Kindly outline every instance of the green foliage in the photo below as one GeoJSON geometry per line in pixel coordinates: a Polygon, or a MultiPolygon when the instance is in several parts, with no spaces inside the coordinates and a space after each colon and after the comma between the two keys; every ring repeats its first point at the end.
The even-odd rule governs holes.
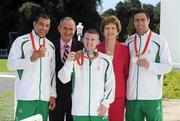
{"type": "Polygon", "coordinates": [[[57,39],[57,38],[59,34],[57,28],[59,21],[62,17],[69,16],[73,18],[78,24],[78,22],[82,22],[84,26],[84,30],[92,28],[99,29],[100,21],[101,23],[101,18],[97,11],[98,6],[101,6],[102,2],[102,0],[87,0],[89,1],[81,0],[31,0],[27,1],[27,0],[18,1],[10,0],[0,0],[0,16],[4,16],[0,18],[0,39],[3,41],[1,45],[0,43],[0,48],[7,48],[9,43],[7,40],[9,39],[8,37],[8,33],[11,32],[18,32],[18,35],[29,33],[32,29],[33,28],[32,24],[34,16],[35,15],[40,11],[44,11],[48,14],[50,15],[52,21],[51,22],[51,27],[49,32],[47,36],[48,39],[53,40],[57,39]]]}
{"type": "Polygon", "coordinates": [[[43,8],[38,4],[31,2],[26,2],[24,3],[19,7],[18,12],[18,24],[16,26],[16,31],[19,33],[17,34],[23,35],[21,34],[29,33],[32,29],[33,26],[32,25],[34,19],[37,14],[41,11],[43,11],[43,8]]]}
{"type": "Polygon", "coordinates": [[[174,69],[173,71],[166,75],[165,76],[163,84],[163,98],[176,99],[180,99],[180,83],[179,85],[180,81],[179,83],[180,79],[180,70],[176,70],[174,69]]]}
{"type": "Polygon", "coordinates": [[[19,9],[19,12],[22,13],[23,13],[23,16],[24,14],[27,18],[31,19],[29,18],[32,17],[33,12],[36,11],[41,8],[41,6],[35,3],[31,2],[27,2],[23,4],[22,5],[19,9]]]}
{"type": "Polygon", "coordinates": [[[7,92],[6,94],[0,95],[0,99],[1,99],[12,96],[15,94],[11,92],[7,92]]]}
{"type": "Polygon", "coordinates": [[[116,15],[115,11],[112,9],[110,9],[106,11],[101,15],[102,19],[112,15],[116,15]]]}
{"type": "Polygon", "coordinates": [[[126,33],[129,35],[131,35],[135,32],[133,32],[134,28],[133,21],[131,18],[130,21],[126,29],[126,33]]]}
{"type": "Polygon", "coordinates": [[[0,59],[0,72],[9,72],[7,68],[7,59],[0,59]]]}
{"type": "Polygon", "coordinates": [[[112,13],[118,17],[121,22],[122,26],[122,30],[119,36],[121,42],[124,42],[126,40],[127,36],[133,34],[134,32],[134,27],[131,18],[132,14],[135,10],[143,8],[144,9],[148,11],[150,15],[150,24],[149,26],[152,31],[159,33],[160,14],[160,3],[159,3],[155,6],[154,6],[150,4],[143,4],[138,0],[124,0],[124,2],[120,1],[116,5],[114,12],[110,9],[106,11],[102,14],[102,18],[112,13]]]}
{"type": "Polygon", "coordinates": [[[70,16],[75,19],[76,22],[79,23],[77,22],[82,22],[84,26],[84,31],[88,29],[92,29],[93,28],[99,30],[100,26],[101,18],[96,9],[97,9],[98,5],[102,4],[101,3],[101,0],[90,0],[86,1],[82,0],[64,0],[64,10],[63,12],[64,16],[70,16]]]}
{"type": "Polygon", "coordinates": [[[13,3],[16,2],[18,3],[18,1],[10,0],[12,1],[8,0],[0,0],[0,17],[1,15],[0,20],[0,41],[1,39],[0,49],[6,49],[8,44],[8,35],[9,31],[13,31],[14,29],[14,25],[15,25],[17,21],[16,20],[17,12],[14,10],[17,9],[17,5],[13,3]]]}

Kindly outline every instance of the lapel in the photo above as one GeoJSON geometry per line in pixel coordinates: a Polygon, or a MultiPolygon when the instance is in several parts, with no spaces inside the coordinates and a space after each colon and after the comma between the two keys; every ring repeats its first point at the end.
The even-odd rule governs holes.
{"type": "Polygon", "coordinates": [[[117,56],[119,55],[120,51],[119,52],[118,42],[116,42],[115,45],[114,52],[113,61],[115,61],[117,56]]]}
{"type": "Polygon", "coordinates": [[[56,58],[56,65],[63,65],[63,64],[61,60],[61,53],[60,42],[60,38],[58,38],[55,42],[55,44],[54,44],[56,48],[56,56],[55,54],[56,58]]]}
{"type": "MultiPolygon", "coordinates": [[[[62,55],[61,54],[61,44],[60,46],[61,42],[60,44],[60,38],[56,41],[55,45],[56,43],[56,60],[59,66],[60,63],[60,65],[64,65],[64,64],[61,60],[61,56],[64,56],[62,55]]],[[[76,49],[76,42],[73,40],[72,39],[71,51],[76,51],[77,47],[76,49]]]]}
{"type": "Polygon", "coordinates": [[[121,49],[121,44],[118,42],[116,42],[115,47],[113,60],[118,60],[120,57],[122,60],[123,55],[123,51],[121,49]]]}
{"type": "Polygon", "coordinates": [[[76,51],[77,49],[76,45],[76,41],[72,40],[71,51],[76,51]]]}
{"type": "MultiPolygon", "coordinates": [[[[117,58],[115,57],[118,57],[120,54],[120,50],[118,41],[117,43],[116,41],[114,50],[113,61],[117,58]]],[[[104,53],[106,53],[106,49],[105,44],[103,41],[101,51],[104,53]]]]}

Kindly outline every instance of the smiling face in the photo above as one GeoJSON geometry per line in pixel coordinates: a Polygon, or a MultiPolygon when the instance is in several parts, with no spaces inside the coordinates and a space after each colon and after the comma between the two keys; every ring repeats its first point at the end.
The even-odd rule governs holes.
{"type": "Polygon", "coordinates": [[[103,35],[104,33],[105,40],[116,40],[119,33],[115,24],[114,23],[110,23],[106,25],[105,24],[103,35]]]}
{"type": "Polygon", "coordinates": [[[141,35],[145,34],[148,30],[149,28],[149,24],[150,20],[149,17],[148,19],[145,13],[138,13],[134,15],[134,21],[133,19],[135,30],[136,28],[136,32],[140,35],[141,35]]]}
{"type": "Polygon", "coordinates": [[[45,35],[49,32],[50,26],[50,19],[46,19],[41,17],[37,20],[39,21],[35,21],[33,22],[34,30],[38,36],[43,37],[47,36],[45,35]]]}
{"type": "Polygon", "coordinates": [[[58,29],[60,34],[63,41],[67,43],[68,42],[72,39],[76,30],[75,24],[73,20],[65,20],[59,25],[58,29]]]}
{"type": "Polygon", "coordinates": [[[99,35],[94,33],[85,33],[84,36],[83,41],[85,49],[86,47],[87,52],[89,52],[90,53],[95,51],[96,47],[99,43],[99,35]]]}

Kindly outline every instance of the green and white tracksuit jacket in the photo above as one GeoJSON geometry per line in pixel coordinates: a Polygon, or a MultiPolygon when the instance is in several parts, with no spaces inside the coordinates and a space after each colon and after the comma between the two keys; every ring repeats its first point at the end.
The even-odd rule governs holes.
{"type": "Polygon", "coordinates": [[[146,58],[149,62],[149,68],[147,69],[137,66],[135,62],[133,62],[133,59],[135,55],[134,39],[135,35],[136,35],[137,39],[136,38],[137,42],[136,45],[139,52],[142,53],[143,49],[145,48],[145,44],[147,40],[147,37],[150,31],[150,29],[147,33],[140,37],[137,34],[132,35],[126,42],[126,45],[129,47],[131,59],[130,64],[129,72],[129,76],[127,82],[127,99],[130,100],[154,100],[161,99],[162,97],[162,91],[163,75],[171,71],[172,67],[171,55],[169,50],[168,45],[164,39],[161,39],[159,35],[153,32],[152,33],[149,44],[148,43],[147,49],[144,54],[139,56],[139,58],[146,58]]]}
{"type": "MultiPolygon", "coordinates": [[[[72,84],[73,91],[72,94],[72,115],[77,116],[98,116],[98,112],[97,111],[100,104],[102,104],[108,108],[109,108],[109,104],[113,102],[114,101],[115,91],[115,80],[114,73],[112,65],[112,59],[103,53],[97,52],[95,58],[92,60],[89,59],[86,54],[83,57],[83,64],[81,65],[78,64],[77,61],[67,61],[61,70],[59,71],[58,76],[60,80],[64,83],[66,83],[73,79],[72,84]]],[[[108,112],[106,115],[107,116],[108,112]]]]}
{"type": "Polygon", "coordinates": [[[28,34],[18,37],[13,43],[9,54],[7,66],[10,71],[16,71],[16,81],[15,79],[16,85],[16,96],[17,100],[36,100],[49,101],[50,97],[50,96],[55,97],[56,97],[56,93],[55,70],[55,49],[53,44],[46,38],[41,38],[35,34],[34,29],[32,32],[34,39],[35,46],[38,50],[44,39],[45,41],[45,46],[47,49],[46,54],[45,52],[45,57],[41,57],[41,58],[32,63],[30,60],[30,58],[34,50],[33,50],[31,41],[30,34],[28,34]]]}

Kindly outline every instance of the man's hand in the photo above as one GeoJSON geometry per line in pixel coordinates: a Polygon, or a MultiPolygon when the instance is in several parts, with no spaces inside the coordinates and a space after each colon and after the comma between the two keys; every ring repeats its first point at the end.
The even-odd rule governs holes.
{"type": "Polygon", "coordinates": [[[55,97],[50,97],[49,105],[49,109],[52,111],[55,109],[56,105],[55,97]]]}
{"type": "Polygon", "coordinates": [[[76,51],[75,59],[77,60],[83,55],[83,51],[81,50],[77,50],[79,51],[76,51]]]}
{"type": "Polygon", "coordinates": [[[71,51],[71,53],[70,51],[67,57],[67,61],[71,61],[75,60],[76,52],[71,51]]]}
{"type": "Polygon", "coordinates": [[[41,57],[41,55],[39,51],[40,50],[35,50],[37,51],[34,51],[30,58],[31,62],[35,62],[37,60],[41,57]]]}
{"type": "Polygon", "coordinates": [[[44,57],[47,50],[48,49],[44,46],[40,46],[39,52],[40,52],[41,57],[44,57]]]}
{"type": "Polygon", "coordinates": [[[99,116],[101,116],[101,117],[105,115],[107,112],[107,107],[101,104],[100,105],[97,111],[99,116]]]}
{"type": "Polygon", "coordinates": [[[145,58],[140,58],[137,62],[136,64],[139,66],[144,67],[146,69],[150,68],[149,67],[149,63],[147,59],[145,58]]]}

